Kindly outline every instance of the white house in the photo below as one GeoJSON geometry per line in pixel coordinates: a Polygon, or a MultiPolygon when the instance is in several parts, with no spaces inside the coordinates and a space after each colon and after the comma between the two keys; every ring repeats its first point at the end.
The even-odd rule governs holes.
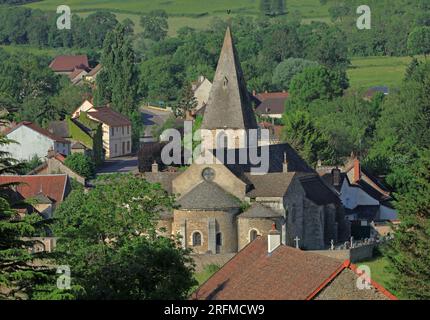
{"type": "Polygon", "coordinates": [[[9,152],[13,158],[21,161],[25,160],[29,160],[36,156],[42,159],[47,156],[48,152],[52,150],[65,156],[69,155],[71,151],[70,142],[60,137],[55,136],[47,130],[42,128],[31,122],[24,121],[6,130],[3,134],[8,138],[16,142],[6,145],[0,147],[1,151],[9,152]]]}

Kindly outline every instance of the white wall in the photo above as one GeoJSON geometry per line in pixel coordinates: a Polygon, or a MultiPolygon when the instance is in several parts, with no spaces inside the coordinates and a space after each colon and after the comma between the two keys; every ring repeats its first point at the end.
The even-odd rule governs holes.
{"type": "Polygon", "coordinates": [[[344,206],[349,209],[353,209],[359,205],[379,205],[379,201],[376,200],[370,196],[360,188],[356,187],[351,187],[348,183],[346,179],[345,179],[342,185],[340,196],[340,198],[344,206]]]}
{"type": "Polygon", "coordinates": [[[46,157],[49,149],[55,149],[55,142],[49,138],[31,129],[26,126],[22,125],[7,135],[8,138],[14,140],[20,144],[10,144],[6,146],[2,146],[0,150],[10,152],[12,157],[18,160],[30,160],[35,154],[40,158],[46,157]]]}

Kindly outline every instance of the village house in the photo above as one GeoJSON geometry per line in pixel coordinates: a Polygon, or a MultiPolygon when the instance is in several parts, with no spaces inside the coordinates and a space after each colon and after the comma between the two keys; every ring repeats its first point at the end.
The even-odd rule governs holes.
{"type": "Polygon", "coordinates": [[[390,222],[396,222],[398,218],[396,211],[391,203],[393,200],[388,189],[377,179],[363,169],[358,158],[353,157],[343,166],[339,168],[335,167],[318,167],[317,170],[325,181],[333,186],[339,193],[340,198],[345,209],[345,217],[352,222],[352,235],[357,239],[370,237],[372,230],[377,224],[382,230],[390,222]]]}
{"type": "Polygon", "coordinates": [[[93,69],[90,68],[87,55],[61,55],[56,57],[50,64],[49,67],[57,74],[66,75],[74,85],[77,85],[83,83],[83,81],[94,82],[97,76],[103,67],[99,64],[93,69]]]}
{"type": "Polygon", "coordinates": [[[86,113],[82,113],[79,117],[72,119],[71,117],[67,116],[65,120],[59,121],[53,121],[48,124],[48,129],[52,134],[70,141],[71,145],[71,154],[78,153],[84,154],[92,158],[95,164],[100,164],[104,161],[104,156],[102,134],[102,123],[89,119],[86,113]]]}
{"type": "Polygon", "coordinates": [[[86,100],[80,107],[76,109],[72,116],[72,119],[76,119],[81,117],[81,114],[85,114],[90,119],[102,124],[102,139],[105,158],[112,158],[124,156],[130,154],[132,150],[131,134],[132,134],[131,122],[128,118],[108,107],[96,107],[90,102],[86,100]]]}
{"type": "Polygon", "coordinates": [[[27,174],[32,175],[39,175],[62,174],[67,174],[68,176],[84,186],[86,185],[86,178],[80,175],[68,167],[64,163],[66,158],[62,155],[54,152],[48,152],[47,160],[27,174]]]}
{"type": "Polygon", "coordinates": [[[192,294],[191,299],[196,300],[397,300],[397,298],[376,282],[366,277],[349,260],[343,261],[313,253],[286,246],[281,243],[281,234],[275,230],[271,230],[267,237],[259,237],[244,248],[230,260],[218,271],[213,275],[192,294]],[[359,277],[364,280],[359,288],[359,277]]]}
{"type": "Polygon", "coordinates": [[[12,158],[22,161],[26,161],[31,160],[35,155],[40,159],[45,158],[50,150],[68,156],[71,152],[71,142],[61,137],[59,137],[31,122],[23,121],[8,128],[3,133],[7,138],[17,142],[2,146],[1,151],[9,152],[12,158]]]}
{"type": "MultiPolygon", "coordinates": [[[[14,183],[8,195],[11,202],[12,208],[17,210],[19,217],[29,214],[37,214],[45,219],[49,219],[53,218],[55,210],[65,199],[71,191],[71,185],[68,175],[64,174],[49,174],[45,175],[25,175],[21,176],[11,175],[0,176],[0,183],[1,185],[14,183]]],[[[55,246],[55,238],[51,237],[49,229],[46,237],[33,237],[29,239],[35,241],[32,251],[39,252],[46,251],[50,252],[55,246]]]]}
{"type": "MultiPolygon", "coordinates": [[[[296,237],[300,239],[300,248],[311,250],[325,249],[332,241],[336,242],[350,239],[349,222],[345,219],[342,205],[336,192],[328,187],[314,170],[308,166],[292,147],[287,144],[273,144],[268,146],[269,162],[268,172],[264,174],[252,174],[253,164],[249,162],[228,164],[221,158],[223,153],[208,149],[210,139],[203,138],[202,146],[220,161],[209,164],[193,163],[184,172],[161,171],[158,163],[152,164],[152,171],[143,174],[148,181],[160,184],[169,193],[176,196],[178,207],[162,215],[159,220],[159,228],[164,227],[166,234],[181,234],[183,247],[190,248],[197,254],[236,253],[259,235],[265,236],[273,223],[282,235],[282,244],[294,245],[296,237]]],[[[247,139],[227,141],[227,149],[234,151],[236,160],[242,150],[249,153],[253,147],[246,143],[250,131],[258,128],[229,27],[225,37],[213,83],[204,114],[202,128],[214,135],[220,132],[214,139],[217,143],[224,141],[226,131],[230,130],[247,139]]]]}
{"type": "Polygon", "coordinates": [[[266,118],[281,119],[285,109],[285,104],[289,96],[288,92],[270,92],[258,93],[257,95],[254,90],[253,95],[255,99],[256,106],[255,113],[261,117],[266,118]]]}
{"type": "Polygon", "coordinates": [[[197,103],[195,110],[196,111],[197,111],[206,106],[207,103],[209,98],[209,94],[211,90],[212,86],[212,84],[205,76],[201,75],[202,76],[199,76],[197,81],[192,83],[192,90],[197,103]]]}

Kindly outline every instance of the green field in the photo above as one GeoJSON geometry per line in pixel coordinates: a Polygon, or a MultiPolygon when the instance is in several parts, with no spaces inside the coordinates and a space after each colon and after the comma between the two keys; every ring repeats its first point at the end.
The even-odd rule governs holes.
{"type": "Polygon", "coordinates": [[[351,87],[356,88],[367,88],[373,86],[382,86],[395,87],[399,86],[404,76],[406,68],[413,58],[409,57],[364,57],[362,58],[355,58],[351,59],[351,66],[348,71],[348,75],[351,87]]]}
{"type": "MultiPolygon", "coordinates": [[[[100,9],[108,10],[116,14],[120,21],[129,18],[135,22],[136,31],[139,31],[139,16],[144,13],[156,9],[164,9],[169,15],[169,34],[174,35],[178,29],[184,26],[188,26],[199,29],[207,27],[213,17],[217,16],[223,18],[228,17],[227,10],[231,10],[231,14],[239,14],[259,15],[259,0],[103,0],[94,0],[90,1],[82,0],[43,0],[26,5],[29,7],[41,9],[47,11],[56,11],[57,5],[69,5],[72,11],[82,14],[88,14],[100,9]]],[[[329,5],[322,6],[319,0],[287,0],[287,10],[296,15],[296,11],[300,14],[306,23],[316,20],[321,21],[328,21],[328,11],[329,5]]]]}

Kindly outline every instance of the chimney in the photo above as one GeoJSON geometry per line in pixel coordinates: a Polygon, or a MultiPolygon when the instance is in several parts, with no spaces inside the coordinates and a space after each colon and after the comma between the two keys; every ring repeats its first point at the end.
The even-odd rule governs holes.
{"type": "Polygon", "coordinates": [[[159,172],[159,166],[157,162],[155,160],[154,163],[152,165],[152,172],[155,173],[159,172]]]}
{"type": "Polygon", "coordinates": [[[288,163],[287,156],[286,152],[284,152],[284,156],[283,167],[283,172],[286,173],[288,172],[288,163]]]}
{"type": "Polygon", "coordinates": [[[278,248],[281,244],[281,235],[279,231],[277,229],[276,231],[276,226],[274,222],[272,225],[272,229],[269,231],[268,236],[268,251],[269,255],[271,253],[278,248]]]}
{"type": "Polygon", "coordinates": [[[56,153],[53,149],[50,148],[47,153],[47,158],[49,159],[55,157],[56,153]]]}
{"type": "Polygon", "coordinates": [[[341,176],[341,172],[339,168],[334,168],[332,171],[332,182],[333,186],[340,186],[341,176]]]}
{"type": "Polygon", "coordinates": [[[360,163],[359,159],[354,159],[353,165],[354,163],[353,174],[353,182],[356,183],[361,179],[361,172],[360,163]]]}

